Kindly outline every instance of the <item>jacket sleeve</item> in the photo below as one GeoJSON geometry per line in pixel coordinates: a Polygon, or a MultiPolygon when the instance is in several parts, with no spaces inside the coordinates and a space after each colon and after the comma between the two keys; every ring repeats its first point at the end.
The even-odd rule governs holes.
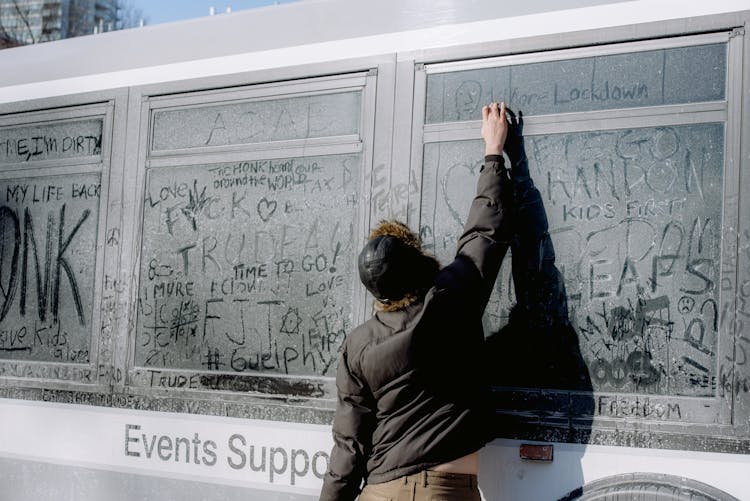
{"type": "Polygon", "coordinates": [[[465,284],[478,288],[479,302],[477,306],[484,310],[501,265],[510,243],[509,208],[512,191],[510,180],[501,155],[487,155],[477,183],[477,193],[472,202],[463,233],[458,241],[456,260],[448,268],[453,270],[454,280],[460,276],[467,277],[466,269],[468,264],[476,270],[472,274],[479,283],[465,284]]]}
{"type": "Polygon", "coordinates": [[[334,445],[330,457],[329,468],[324,478],[320,501],[353,501],[360,492],[361,484],[366,475],[366,459],[371,446],[371,441],[374,411],[371,407],[372,398],[366,385],[353,373],[346,348],[340,354],[336,380],[338,400],[333,426],[334,445]]]}

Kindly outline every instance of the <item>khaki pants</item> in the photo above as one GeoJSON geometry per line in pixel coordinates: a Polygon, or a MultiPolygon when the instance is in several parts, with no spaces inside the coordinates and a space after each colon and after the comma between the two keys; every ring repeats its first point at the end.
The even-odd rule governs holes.
{"type": "Polygon", "coordinates": [[[476,475],[440,472],[427,470],[419,473],[399,478],[395,480],[383,483],[366,485],[358,499],[362,501],[480,501],[481,497],[477,484],[477,479],[476,475]]]}

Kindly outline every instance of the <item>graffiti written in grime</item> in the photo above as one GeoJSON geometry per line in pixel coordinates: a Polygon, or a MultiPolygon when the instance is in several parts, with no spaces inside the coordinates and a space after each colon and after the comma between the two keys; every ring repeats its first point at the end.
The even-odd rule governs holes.
{"type": "Polygon", "coordinates": [[[90,361],[90,329],[93,311],[93,289],[98,211],[101,192],[100,175],[93,173],[62,177],[54,176],[6,182],[0,185],[0,193],[4,194],[0,208],[0,353],[3,358],[81,363],[90,361]]]}
{"type": "Polygon", "coordinates": [[[339,348],[351,326],[351,258],[356,215],[358,156],[339,156],[240,162],[151,172],[145,202],[143,256],[137,305],[138,329],[136,344],[137,364],[154,370],[179,368],[197,371],[310,375],[331,375],[339,348]]]}

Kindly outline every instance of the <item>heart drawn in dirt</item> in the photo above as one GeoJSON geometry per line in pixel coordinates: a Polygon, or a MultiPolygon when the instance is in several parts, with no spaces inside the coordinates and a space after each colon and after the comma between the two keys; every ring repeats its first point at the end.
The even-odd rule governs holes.
{"type": "Polygon", "coordinates": [[[451,217],[460,227],[464,226],[466,214],[467,214],[474,194],[475,173],[480,163],[469,164],[467,163],[461,163],[450,166],[440,181],[441,186],[441,190],[445,204],[451,217]]]}
{"type": "Polygon", "coordinates": [[[264,197],[258,202],[257,211],[260,217],[264,222],[268,222],[271,217],[277,209],[277,202],[274,200],[269,200],[264,197]]]}

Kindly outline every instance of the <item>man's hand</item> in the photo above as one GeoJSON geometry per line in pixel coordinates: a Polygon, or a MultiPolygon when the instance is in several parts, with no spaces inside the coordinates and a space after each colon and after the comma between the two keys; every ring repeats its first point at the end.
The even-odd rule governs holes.
{"type": "Polygon", "coordinates": [[[497,155],[501,154],[504,146],[508,131],[508,124],[506,116],[506,107],[504,102],[498,107],[498,103],[494,102],[487,106],[484,106],[482,110],[483,120],[481,135],[485,142],[485,155],[497,155]]]}

